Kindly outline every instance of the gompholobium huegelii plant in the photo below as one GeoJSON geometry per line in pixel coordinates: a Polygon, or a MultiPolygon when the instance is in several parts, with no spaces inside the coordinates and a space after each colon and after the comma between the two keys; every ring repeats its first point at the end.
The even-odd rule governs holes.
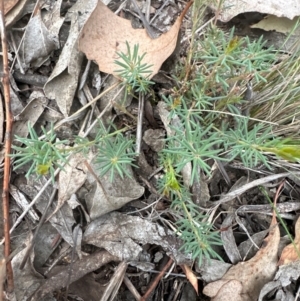
{"type": "MultiPolygon", "coordinates": [[[[206,213],[193,203],[190,188],[200,177],[200,173],[210,176],[211,172],[211,161],[229,162],[237,159],[246,167],[254,167],[261,163],[267,168],[272,169],[273,154],[289,161],[296,161],[300,159],[299,143],[293,139],[283,138],[274,134],[273,124],[253,118],[251,114],[251,97],[244,97],[246,87],[250,87],[249,83],[267,83],[266,77],[277,62],[276,51],[272,48],[266,48],[262,39],[252,41],[248,38],[239,38],[234,35],[234,29],[228,35],[212,25],[201,40],[193,39],[193,51],[189,52],[190,57],[186,62],[178,65],[173,76],[176,83],[167,96],[162,96],[169,110],[170,119],[175,115],[180,121],[180,125],[170,126],[173,134],[165,139],[165,147],[160,154],[159,164],[164,168],[163,176],[159,181],[159,191],[172,201],[172,208],[176,217],[177,233],[183,241],[183,249],[190,254],[193,259],[220,258],[214,247],[222,244],[218,232],[210,221],[206,213]],[[191,165],[190,183],[186,187],[180,173],[187,164],[191,165]]],[[[41,175],[50,173],[54,182],[54,170],[66,164],[70,153],[78,151],[82,152],[87,150],[92,146],[97,148],[97,160],[101,168],[99,175],[110,173],[111,182],[117,174],[123,177],[129,176],[126,167],[129,165],[134,166],[135,154],[133,147],[134,141],[123,136],[124,129],[107,128],[100,126],[98,134],[94,140],[76,137],[74,145],[69,146],[66,141],[59,141],[52,126],[49,133],[43,129],[45,139],[40,139],[34,129],[29,125],[29,138],[15,137],[24,146],[14,146],[16,153],[12,155],[16,168],[28,163],[30,164],[27,175],[34,173],[41,175]]],[[[138,44],[131,48],[127,42],[127,53],[119,53],[119,58],[116,62],[119,75],[122,79],[128,93],[148,93],[153,82],[148,79],[152,67],[143,63],[144,54],[139,54],[138,44]]]]}

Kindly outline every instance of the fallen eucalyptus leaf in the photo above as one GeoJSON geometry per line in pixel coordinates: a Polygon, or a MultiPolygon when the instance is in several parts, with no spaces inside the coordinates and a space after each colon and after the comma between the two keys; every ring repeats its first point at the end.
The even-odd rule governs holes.
{"type": "MultiPolygon", "coordinates": [[[[45,96],[43,92],[39,91],[35,91],[33,92],[32,92],[29,98],[29,102],[19,115],[16,116],[16,121],[14,122],[13,133],[13,137],[16,135],[22,137],[27,137],[28,133],[28,124],[29,124],[33,127],[44,111],[48,103],[48,99],[45,96]]],[[[21,145],[15,141],[14,140],[14,144],[19,145],[21,145]]]]}
{"type": "Polygon", "coordinates": [[[292,243],[288,245],[283,249],[280,259],[278,263],[279,266],[284,265],[286,265],[293,262],[298,261],[300,260],[300,219],[299,217],[295,225],[295,236],[294,243],[292,243]]]}
{"type": "MultiPolygon", "coordinates": [[[[17,22],[22,15],[22,13],[26,6],[30,1],[31,0],[18,0],[20,1],[15,1],[15,3],[10,3],[9,8],[8,7],[5,16],[5,23],[6,27],[10,27],[16,22],[17,22]]],[[[4,2],[6,2],[5,0],[4,2]]]]}
{"type": "Polygon", "coordinates": [[[280,234],[278,225],[276,223],[276,217],[273,215],[270,232],[267,238],[265,239],[261,248],[253,258],[245,262],[241,262],[229,269],[227,273],[222,278],[222,279],[211,283],[204,287],[203,293],[213,298],[212,301],[236,300],[243,301],[252,301],[257,300],[261,290],[264,285],[272,280],[277,269],[277,259],[278,247],[280,239],[280,234]]]}
{"type": "Polygon", "coordinates": [[[31,18],[27,26],[22,46],[22,53],[26,68],[32,67],[40,67],[48,58],[52,51],[59,48],[58,36],[53,35],[47,28],[42,20],[41,13],[39,13],[32,18],[31,18]]]}
{"type": "Polygon", "coordinates": [[[183,18],[192,1],[188,3],[185,9],[172,27],[169,32],[162,34],[158,39],[151,39],[148,35],[145,29],[135,29],[131,27],[131,22],[114,14],[106,5],[100,1],[82,30],[79,41],[79,49],[84,52],[89,60],[95,60],[99,66],[100,71],[111,74],[117,75],[116,71],[118,68],[114,61],[120,57],[116,54],[122,52],[127,53],[126,42],[128,42],[132,49],[134,45],[139,45],[139,55],[146,54],[143,60],[144,64],[152,65],[151,70],[150,78],[158,72],[162,64],[173,52],[176,46],[178,34],[181,24],[183,18]]]}

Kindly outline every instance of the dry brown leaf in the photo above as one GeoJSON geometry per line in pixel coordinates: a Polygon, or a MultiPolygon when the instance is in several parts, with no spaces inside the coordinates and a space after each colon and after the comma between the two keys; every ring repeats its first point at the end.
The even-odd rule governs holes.
{"type": "Polygon", "coordinates": [[[187,5],[183,12],[169,31],[163,34],[158,39],[151,39],[148,35],[145,29],[133,29],[130,21],[117,16],[104,4],[100,1],[90,17],[84,26],[79,39],[79,50],[85,53],[89,60],[95,60],[99,66],[100,71],[107,73],[116,75],[115,70],[118,68],[114,61],[118,59],[117,52],[127,53],[126,40],[132,48],[135,44],[139,44],[139,55],[146,54],[142,62],[151,66],[152,72],[150,78],[158,72],[162,64],[173,52],[176,46],[178,33],[183,18],[187,10],[194,0],[192,0],[187,5]]]}
{"type": "MultiPolygon", "coordinates": [[[[40,9],[38,11],[29,21],[27,25],[25,33],[24,33],[22,46],[20,54],[23,58],[24,68],[37,68],[41,66],[49,57],[51,53],[55,50],[60,48],[59,37],[59,25],[62,26],[64,18],[56,17],[58,13],[51,13],[53,21],[57,19],[59,20],[55,22],[58,23],[56,30],[50,27],[53,24],[45,24],[40,9]]],[[[57,7],[60,3],[57,1],[55,5],[57,7]]]]}
{"type": "Polygon", "coordinates": [[[292,243],[288,245],[283,249],[280,259],[278,263],[279,267],[281,265],[285,265],[295,261],[299,260],[299,256],[300,244],[300,217],[299,217],[295,225],[295,237],[294,241],[295,245],[294,246],[292,243]],[[298,250],[295,249],[295,247],[296,245],[296,247],[298,250]]]}
{"type": "Polygon", "coordinates": [[[87,182],[90,187],[89,192],[85,196],[87,209],[91,219],[92,220],[96,219],[101,216],[107,213],[118,209],[122,207],[126,204],[135,199],[139,199],[143,195],[145,190],[134,178],[132,170],[130,166],[126,166],[126,171],[131,176],[122,177],[118,174],[114,174],[114,181],[111,181],[109,174],[107,174],[98,179],[97,173],[103,168],[101,164],[92,161],[91,166],[87,165],[88,171],[87,176],[87,182]]]}
{"type": "Polygon", "coordinates": [[[11,1],[10,5],[7,6],[7,11],[5,8],[5,23],[7,27],[11,27],[14,23],[18,21],[22,15],[23,11],[25,10],[26,6],[30,0],[20,0],[16,1],[11,1]]]}
{"type": "Polygon", "coordinates": [[[4,14],[8,13],[19,1],[20,0],[8,0],[4,1],[4,14]]]}
{"type": "Polygon", "coordinates": [[[191,284],[194,288],[198,296],[198,280],[196,276],[193,272],[190,267],[184,264],[185,265],[181,265],[181,267],[186,275],[187,278],[191,284]]]}
{"type": "Polygon", "coordinates": [[[214,282],[206,286],[205,288],[208,288],[206,293],[209,297],[213,297],[213,301],[249,301],[248,297],[243,295],[242,293],[243,287],[240,281],[236,280],[219,280],[221,281],[214,282]]]}
{"type": "Polygon", "coordinates": [[[277,255],[280,238],[280,234],[275,215],[274,215],[272,220],[270,233],[268,237],[265,239],[261,248],[253,258],[246,262],[241,262],[229,269],[222,279],[209,284],[204,288],[203,293],[213,298],[212,301],[236,300],[251,301],[257,300],[262,287],[267,283],[273,279],[277,268],[277,255]],[[242,286],[242,290],[238,293],[240,285],[242,286]],[[228,284],[231,287],[227,287],[228,284]]]}
{"type": "Polygon", "coordinates": [[[144,267],[149,267],[149,264],[141,259],[141,255],[143,251],[142,246],[148,244],[161,246],[166,251],[168,256],[172,255],[178,264],[190,264],[190,260],[187,255],[179,251],[181,243],[180,239],[172,235],[172,231],[164,228],[158,224],[141,218],[137,216],[128,215],[117,212],[111,212],[100,217],[94,220],[86,227],[82,243],[96,246],[105,249],[112,254],[125,261],[139,261],[138,265],[144,267]]]}

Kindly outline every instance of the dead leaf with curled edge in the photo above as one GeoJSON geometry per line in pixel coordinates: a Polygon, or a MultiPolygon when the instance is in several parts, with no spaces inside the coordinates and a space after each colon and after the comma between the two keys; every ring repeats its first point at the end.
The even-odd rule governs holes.
{"type": "Polygon", "coordinates": [[[196,276],[193,272],[192,270],[188,265],[184,264],[182,265],[181,266],[181,267],[186,275],[187,278],[191,284],[194,288],[198,296],[198,280],[196,276]]]}
{"type": "Polygon", "coordinates": [[[4,1],[4,14],[6,14],[20,1],[18,0],[8,0],[4,1]]]}
{"type": "Polygon", "coordinates": [[[284,17],[279,17],[272,15],[268,15],[262,20],[257,23],[250,26],[252,28],[257,28],[262,29],[266,31],[273,31],[280,32],[284,34],[287,34],[292,31],[292,30],[296,25],[298,21],[298,18],[296,17],[292,20],[288,18],[284,17]]]}
{"type": "Polygon", "coordinates": [[[26,6],[30,0],[16,0],[18,1],[12,0],[8,0],[10,1],[5,0],[4,2],[5,8],[5,24],[7,28],[10,27],[21,18],[26,6]]]}
{"type": "Polygon", "coordinates": [[[204,287],[203,293],[208,296],[212,297],[211,301],[224,301],[228,300],[243,301],[252,301],[257,300],[261,290],[264,285],[272,280],[273,280],[277,267],[277,259],[278,247],[280,239],[280,234],[275,215],[273,215],[272,223],[271,223],[269,236],[265,239],[261,248],[253,258],[245,262],[241,262],[229,269],[227,273],[222,278],[222,279],[211,283],[204,287]]]}
{"type": "Polygon", "coordinates": [[[111,74],[117,75],[115,71],[117,68],[115,61],[120,57],[116,54],[122,52],[127,54],[126,42],[128,42],[131,48],[135,45],[139,44],[139,55],[146,54],[143,60],[144,64],[152,65],[151,70],[150,78],[158,72],[163,62],[172,54],[175,49],[179,30],[184,16],[193,1],[193,0],[188,3],[183,11],[169,31],[163,34],[158,39],[151,39],[148,35],[145,29],[136,29],[132,28],[130,21],[117,16],[104,4],[100,1],[90,17],[84,26],[79,39],[79,50],[85,53],[89,60],[95,60],[99,66],[100,71],[111,74]]]}
{"type": "Polygon", "coordinates": [[[292,19],[296,16],[300,16],[300,2],[292,0],[267,0],[263,1],[259,0],[246,1],[234,0],[223,0],[222,3],[221,10],[218,6],[219,4],[216,5],[217,2],[211,1],[210,2],[209,6],[218,11],[218,19],[223,22],[227,22],[231,19],[239,14],[243,13],[252,12],[257,12],[265,14],[269,14],[274,15],[280,17],[286,17],[292,19]]]}
{"type": "Polygon", "coordinates": [[[280,259],[278,263],[279,267],[281,265],[286,265],[292,262],[294,262],[300,259],[299,257],[300,249],[300,217],[299,217],[295,225],[295,235],[294,244],[292,244],[292,243],[288,245],[283,249],[280,259]]]}

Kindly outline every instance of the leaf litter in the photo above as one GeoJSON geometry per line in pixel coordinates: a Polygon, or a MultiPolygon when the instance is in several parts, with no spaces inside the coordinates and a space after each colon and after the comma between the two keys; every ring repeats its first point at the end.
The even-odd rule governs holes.
{"type": "Polygon", "coordinates": [[[100,1],[89,19],[86,23],[81,33],[79,43],[79,49],[86,54],[87,58],[96,61],[99,67],[100,71],[111,74],[117,75],[115,62],[118,58],[117,53],[126,52],[126,41],[132,46],[138,44],[141,53],[146,53],[143,62],[151,67],[150,78],[158,72],[162,64],[173,52],[176,46],[178,33],[184,16],[189,5],[185,9],[168,32],[163,34],[158,39],[151,39],[148,35],[146,29],[133,29],[129,20],[124,19],[117,16],[113,13],[100,1]],[[112,29],[111,23],[116,24],[112,29]]]}
{"type": "Polygon", "coordinates": [[[221,278],[223,279],[211,283],[206,286],[203,291],[206,295],[211,296],[213,301],[229,300],[232,298],[239,301],[252,301],[257,300],[263,286],[274,278],[277,269],[278,255],[278,247],[280,239],[280,231],[274,214],[270,227],[271,229],[269,235],[264,241],[262,246],[255,256],[248,261],[239,263],[229,269],[227,273],[221,278]]]}
{"type": "MultiPolygon", "coordinates": [[[[53,292],[68,288],[71,295],[79,286],[86,287],[81,293],[86,300],[99,300],[102,295],[91,293],[93,288],[105,293],[96,279],[105,273],[115,282],[111,284],[117,293],[122,282],[126,283],[126,271],[144,271],[145,278],[151,278],[154,263],[151,259],[161,252],[175,260],[177,273],[183,272],[198,294],[198,274],[206,282],[204,292],[214,300],[261,300],[275,287],[279,294],[287,294],[285,289],[299,278],[299,260],[293,244],[285,247],[278,264],[279,229],[274,217],[269,229],[256,233],[247,233],[244,243],[237,246],[237,236],[232,227],[238,221],[236,208],[242,194],[256,187],[287,175],[286,173],[267,177],[260,182],[250,173],[251,182],[222,196],[217,204],[224,210],[226,203],[230,201],[230,212],[220,225],[227,255],[234,266],[214,260],[193,266],[190,255],[183,253],[180,235],[169,220],[172,213],[165,209],[170,207],[154,188],[156,179],[152,174],[155,166],[151,166],[151,176],[143,177],[130,167],[128,172],[133,178],[116,176],[113,182],[106,176],[94,178],[99,166],[90,160],[91,152],[87,157],[77,153],[72,155],[69,162],[56,177],[58,193],[46,216],[48,220],[41,228],[34,247],[23,269],[19,269],[27,249],[22,245],[25,241],[15,240],[17,253],[12,259],[16,287],[15,292],[16,300],[46,300],[47,295],[54,300],[60,300],[53,292]],[[123,269],[121,274],[112,272],[111,263],[119,263],[123,269]],[[260,248],[255,255],[250,256],[249,248],[255,249],[253,242],[260,248]],[[268,236],[260,246],[263,237],[267,232],[268,236]],[[234,251],[228,247],[230,243],[234,244],[234,251]],[[84,162],[89,163],[90,171],[84,162]]],[[[85,60],[83,53],[91,60],[96,61],[101,72],[117,75],[115,61],[118,57],[117,53],[126,52],[126,40],[132,45],[139,44],[141,53],[146,53],[145,62],[152,65],[151,77],[158,73],[163,63],[174,51],[188,6],[183,11],[175,21],[170,30],[152,40],[145,29],[134,29],[129,21],[116,15],[100,1],[78,1],[72,6],[66,8],[62,17],[63,1],[57,1],[46,9],[42,8],[32,15],[34,9],[24,6],[28,1],[8,1],[5,8],[9,26],[21,22],[23,15],[30,15],[25,31],[21,55],[15,69],[22,68],[35,76],[46,74],[48,79],[42,92],[29,90],[36,84],[16,82],[20,89],[13,91],[17,96],[12,105],[16,107],[14,134],[24,137],[28,135],[27,122],[38,128],[41,124],[46,125],[50,120],[61,121],[63,116],[66,121],[62,137],[69,131],[79,131],[79,122],[72,115],[79,105],[73,100],[81,94],[90,101],[94,101],[83,90],[77,91],[85,60]],[[55,60],[53,54],[58,50],[59,56],[55,60]],[[63,31],[67,36],[62,39],[63,31]]],[[[153,163],[157,154],[164,146],[161,140],[166,134],[172,138],[174,126],[183,126],[177,115],[170,120],[168,108],[162,101],[152,109],[153,129],[146,123],[148,127],[144,135],[146,159],[153,163]]],[[[28,204],[43,188],[47,178],[43,176],[38,180],[27,181],[21,173],[15,173],[11,192],[16,202],[29,208],[28,204]]],[[[49,185],[31,210],[29,219],[16,230],[21,232],[28,247],[32,242],[32,234],[38,221],[45,213],[46,205],[54,188],[48,180],[49,185]]],[[[115,113],[122,103],[118,102],[118,106],[110,106],[109,112],[103,122],[108,123],[115,118],[120,125],[129,123],[122,110],[115,113]]],[[[183,173],[183,181],[189,186],[191,169],[187,164],[183,173]]],[[[97,106],[86,118],[89,125],[99,111],[97,106]]],[[[102,86],[103,74],[97,73],[98,78],[97,93],[102,86]]],[[[103,108],[112,103],[110,97],[98,106],[103,108]]],[[[137,289],[150,283],[140,278],[137,289]]],[[[212,185],[223,185],[215,174],[212,185]]],[[[126,107],[136,105],[134,97],[126,103],[126,107]]],[[[295,244],[299,246],[299,236],[297,222],[295,244]]],[[[202,181],[202,192],[210,185],[202,181]]],[[[208,191],[205,203],[210,203],[210,196],[208,191]]],[[[90,77],[83,80],[90,85],[90,77]]],[[[294,212],[291,206],[286,212],[294,212]]],[[[230,176],[237,181],[239,176],[230,176]]],[[[215,195],[219,194],[211,189],[215,195]]]]}

